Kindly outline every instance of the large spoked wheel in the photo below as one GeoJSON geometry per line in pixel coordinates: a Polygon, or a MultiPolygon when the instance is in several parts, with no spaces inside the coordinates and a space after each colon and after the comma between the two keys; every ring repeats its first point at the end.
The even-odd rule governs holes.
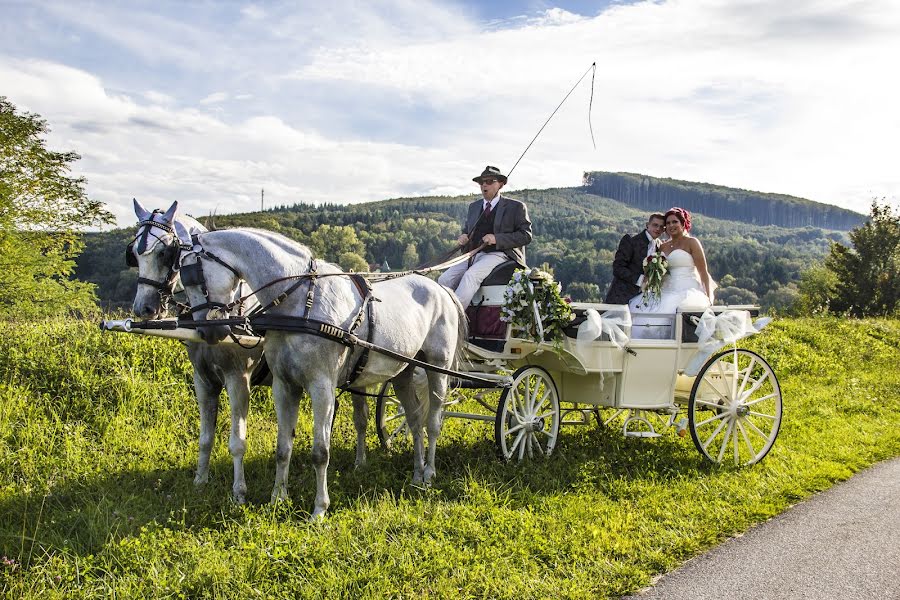
{"type": "Polygon", "coordinates": [[[411,436],[403,408],[393,389],[392,383],[388,381],[383,384],[377,396],[375,413],[377,434],[382,447],[389,450],[394,449],[402,449],[411,445],[411,436]]]}
{"type": "Polygon", "coordinates": [[[731,460],[736,465],[749,465],[760,461],[770,450],[779,432],[782,416],[782,394],[775,374],[769,364],[756,353],[741,349],[730,349],[713,356],[699,372],[692,388],[688,406],[688,419],[691,436],[696,447],[705,458],[718,464],[731,460]]]}
{"type": "Polygon", "coordinates": [[[499,457],[505,461],[515,458],[520,461],[526,457],[531,458],[537,455],[550,456],[557,441],[560,422],[560,413],[558,393],[554,381],[548,372],[541,367],[521,367],[514,373],[512,386],[503,391],[498,404],[495,422],[495,440],[499,457]]]}

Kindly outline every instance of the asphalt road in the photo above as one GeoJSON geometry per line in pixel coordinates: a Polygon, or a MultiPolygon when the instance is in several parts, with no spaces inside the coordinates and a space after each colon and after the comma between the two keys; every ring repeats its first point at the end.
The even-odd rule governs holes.
{"type": "Polygon", "coordinates": [[[740,537],[731,539],[707,553],[689,561],[678,569],[661,577],[655,585],[630,598],[637,600],[661,599],[670,600],[730,600],[831,599],[900,600],[900,458],[883,462],[755,527],[740,537]]]}

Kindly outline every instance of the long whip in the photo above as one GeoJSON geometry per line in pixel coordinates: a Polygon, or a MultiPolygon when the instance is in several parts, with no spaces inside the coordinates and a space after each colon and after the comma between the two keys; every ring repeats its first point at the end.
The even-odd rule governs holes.
{"type": "Polygon", "coordinates": [[[593,146],[596,151],[596,144],[594,138],[590,116],[592,107],[594,83],[596,71],[596,60],[575,84],[551,114],[528,145],[510,170],[508,176],[512,173],[521,160],[553,117],[586,76],[589,72],[593,72],[591,88],[591,93],[588,111],[588,122],[593,146]]]}

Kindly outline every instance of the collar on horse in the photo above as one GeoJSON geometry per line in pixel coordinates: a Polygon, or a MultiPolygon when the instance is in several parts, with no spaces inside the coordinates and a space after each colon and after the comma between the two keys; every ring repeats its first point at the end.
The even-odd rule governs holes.
{"type": "MultiPolygon", "coordinates": [[[[293,284],[267,304],[258,306],[240,320],[240,325],[251,334],[263,335],[266,330],[273,329],[307,333],[335,341],[352,349],[356,344],[352,341],[365,316],[368,320],[367,342],[371,343],[374,335],[374,318],[372,289],[366,277],[353,273],[318,273],[316,259],[310,258],[306,273],[276,279],[231,302],[219,302],[210,299],[202,267],[203,259],[211,260],[228,269],[240,280],[240,275],[236,269],[202,246],[200,234],[193,234],[192,239],[192,248],[189,252],[196,256],[196,263],[180,267],[183,286],[198,286],[206,299],[204,303],[190,307],[191,315],[202,310],[217,310],[225,317],[236,307],[240,308],[247,299],[265,289],[282,282],[295,280],[293,284]],[[345,329],[338,326],[309,316],[315,303],[316,283],[320,277],[345,276],[350,278],[361,297],[362,303],[349,328],[345,329]],[[269,310],[281,304],[308,281],[309,286],[302,316],[268,314],[269,310]]],[[[363,371],[368,361],[369,349],[365,347],[349,372],[344,387],[349,387],[363,371]]]]}

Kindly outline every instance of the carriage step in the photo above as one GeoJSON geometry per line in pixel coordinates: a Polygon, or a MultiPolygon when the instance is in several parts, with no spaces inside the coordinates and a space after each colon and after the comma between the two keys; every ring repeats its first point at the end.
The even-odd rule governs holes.
{"type": "Polygon", "coordinates": [[[649,438],[661,437],[661,434],[654,431],[628,431],[624,433],[626,437],[630,437],[649,438]]]}

